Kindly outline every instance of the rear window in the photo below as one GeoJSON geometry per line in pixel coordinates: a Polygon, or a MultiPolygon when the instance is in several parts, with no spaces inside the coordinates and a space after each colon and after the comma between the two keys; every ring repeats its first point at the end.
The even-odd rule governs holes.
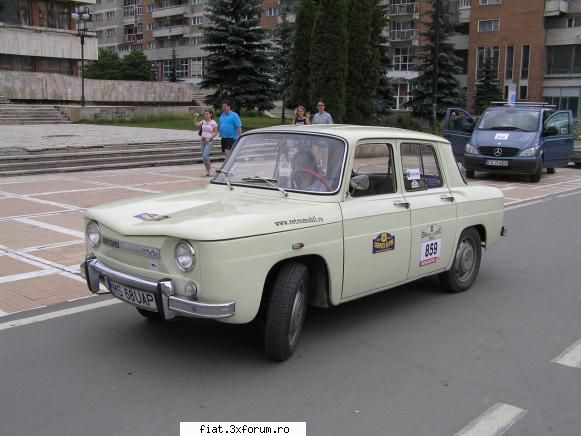
{"type": "Polygon", "coordinates": [[[538,132],[540,115],[540,111],[511,109],[507,110],[488,110],[483,114],[477,127],[478,130],[510,130],[532,132],[538,132]]]}

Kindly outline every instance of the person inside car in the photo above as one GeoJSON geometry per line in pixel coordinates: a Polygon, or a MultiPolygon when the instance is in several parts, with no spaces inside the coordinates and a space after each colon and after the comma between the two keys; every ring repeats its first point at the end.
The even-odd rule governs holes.
{"type": "Polygon", "coordinates": [[[312,152],[308,150],[300,150],[295,155],[293,159],[293,166],[292,187],[301,190],[319,192],[328,192],[332,190],[329,181],[319,171],[316,163],[316,159],[312,152]]]}

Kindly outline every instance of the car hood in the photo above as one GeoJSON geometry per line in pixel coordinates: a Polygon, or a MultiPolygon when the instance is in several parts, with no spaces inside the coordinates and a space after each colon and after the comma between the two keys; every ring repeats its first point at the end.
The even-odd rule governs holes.
{"type": "Polygon", "coordinates": [[[297,198],[283,198],[281,194],[272,192],[273,196],[245,191],[237,187],[234,191],[225,191],[208,188],[200,190],[161,194],[104,204],[90,209],[86,212],[86,218],[95,220],[102,225],[120,234],[128,236],[157,236],[161,235],[194,240],[225,240],[292,230],[337,222],[341,220],[340,210],[337,202],[324,201],[318,196],[297,195],[297,198]]]}
{"type": "Polygon", "coordinates": [[[475,130],[471,140],[471,145],[478,147],[486,146],[497,147],[510,147],[524,149],[536,144],[537,132],[532,132],[512,131],[508,130],[504,131],[494,130],[475,130]]]}

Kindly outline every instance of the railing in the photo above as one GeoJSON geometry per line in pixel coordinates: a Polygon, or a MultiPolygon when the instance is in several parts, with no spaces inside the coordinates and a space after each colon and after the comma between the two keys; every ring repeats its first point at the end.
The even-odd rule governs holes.
{"type": "Polygon", "coordinates": [[[470,8],[471,6],[471,0],[458,0],[458,5],[459,9],[470,8]]]}
{"type": "Polygon", "coordinates": [[[390,41],[404,41],[416,39],[416,30],[414,29],[407,29],[403,30],[391,30],[390,33],[390,41]]]}
{"type": "Polygon", "coordinates": [[[391,5],[389,8],[390,15],[419,15],[419,7],[418,3],[406,3],[404,4],[399,4],[391,5]]]}

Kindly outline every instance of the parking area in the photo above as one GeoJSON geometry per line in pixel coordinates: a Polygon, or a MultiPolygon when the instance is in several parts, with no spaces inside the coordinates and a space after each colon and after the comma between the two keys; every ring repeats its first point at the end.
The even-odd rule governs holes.
{"type": "MultiPolygon", "coordinates": [[[[202,165],[142,168],[7,178],[0,179],[0,316],[74,300],[91,297],[79,272],[79,265],[84,257],[83,213],[85,209],[101,203],[155,193],[200,188],[209,182],[202,165]]],[[[470,183],[496,186],[504,192],[506,207],[537,200],[553,195],[581,189],[581,167],[570,167],[558,170],[554,175],[544,174],[540,183],[531,183],[520,177],[494,177],[479,173],[470,183]]]]}

